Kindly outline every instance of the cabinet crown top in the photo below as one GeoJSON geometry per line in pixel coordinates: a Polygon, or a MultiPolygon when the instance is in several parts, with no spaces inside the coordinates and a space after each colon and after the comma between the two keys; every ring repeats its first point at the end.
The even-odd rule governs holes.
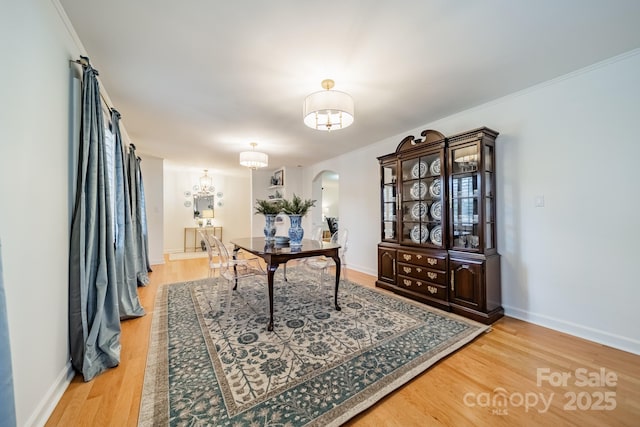
{"type": "Polygon", "coordinates": [[[412,135],[409,135],[402,139],[396,149],[395,154],[415,149],[429,145],[445,144],[451,142],[467,139],[480,139],[484,136],[488,136],[496,139],[498,132],[486,127],[481,127],[479,128],[467,131],[447,137],[439,131],[428,129],[421,132],[420,135],[424,138],[417,138],[412,135]]]}

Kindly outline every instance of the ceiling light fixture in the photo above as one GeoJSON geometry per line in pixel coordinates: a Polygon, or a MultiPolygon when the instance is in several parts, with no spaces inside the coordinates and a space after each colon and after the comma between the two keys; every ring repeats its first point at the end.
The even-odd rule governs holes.
{"type": "Polygon", "coordinates": [[[240,153],[240,165],[255,169],[268,166],[268,155],[264,153],[255,151],[255,147],[257,146],[257,143],[253,142],[249,144],[252,146],[252,151],[246,151],[240,153]]]}
{"type": "Polygon", "coordinates": [[[306,98],[303,105],[303,112],[304,122],[308,127],[319,130],[330,131],[334,129],[343,129],[351,125],[354,120],[354,102],[352,98],[349,94],[340,91],[330,90],[334,87],[335,83],[332,79],[326,79],[321,82],[321,86],[326,90],[313,93],[306,98]]]}
{"type": "Polygon", "coordinates": [[[199,181],[200,187],[200,191],[205,193],[212,192],[216,189],[213,186],[212,177],[208,175],[208,170],[204,168],[204,175],[200,177],[199,181]]]}

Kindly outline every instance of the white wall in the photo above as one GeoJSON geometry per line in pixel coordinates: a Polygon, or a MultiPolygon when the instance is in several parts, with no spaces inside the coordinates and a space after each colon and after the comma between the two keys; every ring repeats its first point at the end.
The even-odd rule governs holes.
{"type": "Polygon", "coordinates": [[[339,198],[338,207],[340,228],[345,228],[349,229],[348,250],[346,255],[347,267],[355,269],[373,275],[377,275],[377,245],[380,240],[379,231],[380,227],[379,222],[380,202],[378,168],[377,153],[380,149],[377,144],[325,161],[316,164],[304,170],[305,197],[311,197],[312,191],[312,181],[321,171],[329,171],[336,172],[339,176],[339,198]]]}
{"type": "MultiPolygon", "coordinates": [[[[193,186],[199,183],[199,179],[203,174],[203,169],[181,165],[165,159],[164,170],[164,253],[182,252],[184,248],[184,227],[195,227],[196,223],[193,217],[193,207],[185,207],[184,201],[194,201],[192,196],[185,196],[185,191],[193,192],[193,186]]],[[[249,170],[234,171],[226,172],[209,169],[208,175],[212,176],[215,193],[222,192],[223,206],[214,208],[214,226],[223,226],[223,241],[227,242],[236,237],[245,237],[249,232],[251,225],[250,197],[251,191],[251,184],[249,170]]]]}
{"type": "Polygon", "coordinates": [[[71,152],[69,130],[71,80],[69,59],[77,59],[80,51],[65,26],[52,2],[38,0],[4,1],[0,18],[0,49],[3,59],[0,71],[0,192],[2,199],[0,206],[0,235],[3,246],[3,262],[11,343],[17,422],[20,426],[44,423],[63,391],[69,375],[68,330],[68,265],[71,194],[69,178],[71,152]],[[36,202],[37,209],[29,209],[36,202]]]}
{"type": "Polygon", "coordinates": [[[267,199],[269,194],[270,179],[275,169],[264,169],[250,170],[249,168],[248,172],[250,175],[252,189],[251,194],[249,199],[251,212],[250,210],[251,231],[250,235],[258,237],[264,235],[263,230],[265,221],[262,215],[255,215],[255,199],[267,199]]]}
{"type": "Polygon", "coordinates": [[[637,122],[640,115],[640,49],[532,88],[381,141],[365,148],[315,165],[305,170],[307,191],[311,191],[311,179],[321,170],[330,169],[340,173],[340,225],[350,229],[348,266],[377,275],[376,245],[379,241],[379,171],[376,157],[393,152],[403,136],[434,128],[448,136],[485,125],[500,132],[497,142],[498,188],[498,249],[502,256],[502,302],[507,314],[602,343],[640,354],[640,316],[637,307],[640,295],[637,267],[640,257],[640,228],[636,224],[640,210],[638,167],[640,148],[637,133],[637,122]],[[544,195],[545,208],[534,208],[534,197],[544,195]]]}

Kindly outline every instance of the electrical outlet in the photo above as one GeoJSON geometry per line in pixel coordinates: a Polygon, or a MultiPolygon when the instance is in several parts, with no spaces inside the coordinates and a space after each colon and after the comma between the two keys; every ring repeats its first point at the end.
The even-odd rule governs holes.
{"type": "Polygon", "coordinates": [[[535,207],[544,207],[545,205],[544,200],[544,196],[542,195],[536,195],[534,201],[535,207]]]}

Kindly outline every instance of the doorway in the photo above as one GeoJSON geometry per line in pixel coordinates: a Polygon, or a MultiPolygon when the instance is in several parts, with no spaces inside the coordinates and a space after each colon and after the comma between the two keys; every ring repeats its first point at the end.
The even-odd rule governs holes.
{"type": "Polygon", "coordinates": [[[312,183],[312,198],[317,200],[316,205],[322,209],[314,209],[312,219],[314,228],[322,226],[324,238],[330,238],[330,233],[327,218],[334,218],[339,222],[339,174],[333,171],[325,170],[316,175],[312,183]]]}

